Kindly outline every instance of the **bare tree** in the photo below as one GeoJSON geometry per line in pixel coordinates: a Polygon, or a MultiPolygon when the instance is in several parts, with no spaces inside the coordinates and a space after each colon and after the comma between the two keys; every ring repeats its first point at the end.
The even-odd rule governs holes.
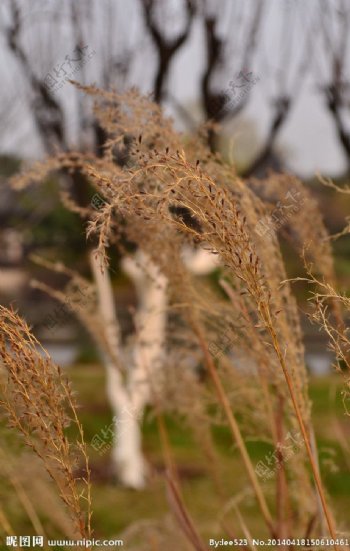
{"type": "MultiPolygon", "coordinates": [[[[217,10],[210,9],[210,2],[202,2],[202,10],[206,44],[206,65],[201,81],[201,95],[206,119],[216,122],[227,122],[241,112],[249,98],[249,93],[243,93],[236,99],[234,88],[240,86],[239,82],[230,81],[230,88],[226,91],[217,89],[217,81],[218,75],[224,66],[224,72],[227,79],[227,73],[238,74],[238,78],[246,79],[251,69],[257,48],[259,31],[261,27],[264,8],[264,1],[258,2],[253,6],[249,5],[250,13],[246,13],[246,6],[241,2],[226,4],[220,15],[217,10]],[[219,28],[225,18],[229,21],[225,31],[220,32],[219,28]]],[[[209,130],[209,144],[214,151],[216,142],[215,130],[209,130]]]]}
{"type": "Polygon", "coordinates": [[[260,151],[243,173],[245,177],[265,172],[271,161],[275,148],[277,139],[290,114],[292,108],[295,104],[301,91],[303,82],[309,68],[310,56],[313,43],[313,27],[314,21],[312,16],[308,22],[308,8],[294,3],[289,9],[285,9],[281,15],[280,38],[279,42],[280,48],[275,49],[276,63],[276,68],[272,69],[269,62],[264,59],[264,77],[261,83],[261,87],[266,89],[272,107],[271,114],[271,121],[262,147],[260,151]]]}
{"type": "Polygon", "coordinates": [[[348,109],[350,102],[350,85],[346,78],[349,64],[349,42],[350,20],[350,10],[346,1],[340,0],[335,0],[331,3],[322,1],[319,13],[319,29],[318,38],[323,56],[313,56],[313,66],[316,76],[318,87],[325,99],[326,106],[333,119],[339,143],[345,155],[348,171],[350,167],[350,136],[348,116],[348,109]],[[326,66],[322,66],[321,59],[326,61],[326,66]]]}
{"type": "Polygon", "coordinates": [[[145,23],[148,30],[152,37],[158,56],[158,64],[153,87],[154,91],[154,98],[157,103],[161,102],[165,94],[166,81],[170,70],[171,64],[175,56],[188,39],[195,10],[194,0],[185,0],[185,13],[186,20],[184,28],[175,38],[168,38],[163,30],[164,26],[159,24],[156,19],[156,13],[157,5],[161,3],[156,0],[141,0],[141,5],[143,9],[145,23]]]}
{"type": "MultiPolygon", "coordinates": [[[[309,11],[305,6],[294,5],[284,9],[276,20],[280,22],[280,47],[273,50],[272,59],[265,60],[266,39],[269,35],[268,7],[264,0],[251,4],[247,2],[223,3],[221,12],[212,8],[212,4],[203,0],[202,9],[206,41],[206,64],[201,83],[201,91],[205,116],[209,120],[225,124],[241,113],[249,101],[252,84],[259,80],[259,90],[264,91],[272,106],[270,124],[260,151],[243,172],[243,176],[247,177],[264,171],[271,161],[277,139],[301,90],[303,80],[307,73],[313,39],[312,28],[315,21],[311,18],[309,23],[305,14],[309,11]],[[227,77],[228,73],[236,76],[225,86],[219,87],[221,73],[227,77]],[[254,71],[257,66],[261,67],[261,73],[255,78],[254,71]],[[303,19],[303,27],[299,26],[298,18],[303,19]]],[[[209,131],[209,142],[213,151],[216,146],[216,132],[215,127],[209,131]]]]}

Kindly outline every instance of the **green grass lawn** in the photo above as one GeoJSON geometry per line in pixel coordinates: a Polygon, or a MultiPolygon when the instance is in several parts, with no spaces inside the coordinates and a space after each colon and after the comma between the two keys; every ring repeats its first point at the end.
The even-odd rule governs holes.
{"type": "MultiPolygon", "coordinates": [[[[210,475],[210,464],[196,445],[188,428],[178,420],[165,418],[175,459],[179,469],[184,498],[189,511],[200,528],[204,538],[226,536],[218,523],[224,504],[230,497],[248,491],[247,498],[242,502],[241,511],[253,536],[266,537],[266,532],[253,498],[249,493],[247,478],[227,429],[220,427],[214,430],[214,437],[218,445],[221,476],[221,493],[217,488],[210,475]]],[[[115,537],[131,523],[144,519],[164,519],[168,511],[164,479],[164,463],[155,419],[149,415],[144,422],[144,451],[153,471],[147,489],[140,492],[125,489],[118,485],[113,478],[108,452],[100,456],[89,444],[89,451],[93,476],[93,524],[96,537],[110,538],[115,537]]],[[[321,470],[340,528],[349,530],[350,459],[345,450],[350,433],[350,419],[345,416],[340,394],[342,382],[334,376],[311,380],[310,389],[313,405],[313,416],[320,453],[321,470]],[[339,444],[339,434],[345,441],[344,447],[339,444]]],[[[105,395],[105,379],[102,367],[91,365],[78,365],[69,370],[80,403],[79,415],[84,427],[86,442],[90,443],[93,436],[113,420],[105,395]]],[[[11,521],[18,534],[31,533],[31,528],[21,508],[11,511],[11,521]]],[[[267,452],[269,446],[261,442],[249,442],[247,446],[254,464],[267,452]]],[[[225,518],[235,531],[241,534],[235,515],[231,510],[225,518]]],[[[268,501],[273,511],[274,499],[270,483],[266,482],[268,501]]]]}
{"type": "MultiPolygon", "coordinates": [[[[320,459],[322,474],[340,522],[344,523],[348,520],[347,510],[350,492],[350,456],[348,459],[338,441],[335,426],[340,426],[345,438],[350,435],[350,420],[344,414],[344,409],[340,398],[341,382],[336,376],[311,380],[310,391],[313,404],[313,416],[320,452],[320,459]]],[[[158,517],[164,514],[167,507],[162,471],[163,459],[161,454],[156,421],[151,418],[144,422],[144,447],[146,455],[155,471],[147,490],[141,493],[130,491],[111,484],[111,479],[95,483],[94,488],[95,530],[101,534],[113,534],[127,526],[129,522],[142,518],[158,517]]],[[[182,476],[182,484],[187,505],[193,516],[201,526],[207,527],[207,535],[212,537],[216,519],[223,504],[211,480],[208,463],[196,447],[191,434],[185,425],[172,419],[166,419],[173,452],[182,476]]],[[[111,421],[112,414],[107,405],[104,393],[104,375],[102,369],[83,366],[74,368],[71,373],[75,384],[80,393],[82,407],[80,415],[84,425],[88,443],[94,434],[111,421]]],[[[215,430],[215,437],[220,453],[220,460],[226,498],[247,489],[247,481],[244,469],[232,444],[229,432],[225,427],[220,427],[215,430]]],[[[243,510],[253,534],[262,535],[266,532],[255,507],[253,499],[248,499],[248,505],[243,510]]],[[[257,461],[266,453],[266,443],[248,443],[248,449],[252,458],[257,461]]],[[[102,458],[92,454],[92,464],[100,474],[103,469],[108,469],[108,454],[102,458]]]]}

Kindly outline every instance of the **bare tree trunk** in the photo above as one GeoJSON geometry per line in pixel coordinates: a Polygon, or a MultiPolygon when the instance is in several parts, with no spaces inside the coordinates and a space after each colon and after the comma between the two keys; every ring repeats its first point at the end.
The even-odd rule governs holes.
{"type": "MultiPolygon", "coordinates": [[[[103,356],[107,374],[107,392],[114,415],[115,429],[115,435],[112,455],[113,461],[118,478],[125,485],[137,489],[141,488],[145,485],[146,464],[142,454],[141,437],[139,422],[139,416],[133,407],[132,396],[123,379],[121,371],[109,355],[104,352],[103,356]]],[[[109,347],[117,356],[121,357],[122,352],[119,326],[114,301],[113,291],[109,275],[106,270],[102,271],[99,261],[94,252],[91,252],[89,257],[98,295],[99,310],[105,325],[105,335],[109,347]]]]}
{"type": "Polygon", "coordinates": [[[175,39],[169,40],[162,31],[162,26],[157,24],[154,15],[156,4],[155,0],[141,0],[141,5],[143,9],[144,19],[147,28],[151,35],[159,57],[157,69],[154,82],[154,99],[158,104],[162,101],[165,94],[165,88],[167,79],[172,61],[177,52],[183,45],[189,37],[192,22],[195,11],[195,5],[193,0],[186,0],[186,22],[183,30],[175,39]]]}
{"type": "Polygon", "coordinates": [[[333,118],[335,126],[337,137],[341,146],[346,157],[347,167],[348,172],[350,168],[350,134],[347,130],[345,122],[342,116],[342,112],[341,111],[343,103],[341,96],[340,87],[341,89],[341,83],[337,83],[326,88],[326,100],[327,107],[333,118]]]}
{"type": "Polygon", "coordinates": [[[167,279],[144,251],[138,251],[134,257],[127,257],[123,259],[123,270],[132,279],[136,289],[138,300],[138,310],[135,317],[136,329],[136,337],[133,352],[132,368],[127,385],[133,397],[133,407],[141,416],[144,406],[154,400],[154,395],[159,389],[164,358],[167,316],[167,279]]]}
{"type": "Polygon", "coordinates": [[[273,150],[277,137],[281,130],[286,120],[290,110],[291,104],[290,98],[286,97],[280,97],[276,102],[276,113],[271,125],[266,142],[262,150],[245,171],[241,175],[246,178],[257,174],[261,170],[266,169],[273,154],[273,150]]]}
{"type": "MultiPolygon", "coordinates": [[[[112,457],[118,477],[123,484],[139,490],[146,484],[147,465],[142,452],[142,440],[140,424],[142,420],[145,406],[151,402],[159,384],[163,361],[166,325],[167,293],[167,281],[156,266],[144,252],[139,251],[134,258],[128,257],[123,260],[123,268],[135,285],[138,298],[138,309],[136,315],[136,335],[130,364],[126,370],[126,378],[123,377],[120,369],[110,355],[104,352],[103,356],[107,374],[107,392],[114,415],[115,427],[115,436],[112,457]]],[[[99,261],[94,252],[90,252],[90,262],[97,289],[100,314],[104,323],[106,340],[109,348],[114,351],[114,355],[121,357],[123,353],[120,336],[120,330],[115,308],[113,292],[109,275],[105,269],[102,273],[99,261]]]]}

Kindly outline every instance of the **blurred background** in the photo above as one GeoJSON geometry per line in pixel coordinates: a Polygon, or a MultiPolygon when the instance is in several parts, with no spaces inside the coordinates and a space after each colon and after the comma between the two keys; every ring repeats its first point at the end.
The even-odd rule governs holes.
{"type": "MultiPolygon", "coordinates": [[[[42,185],[14,191],[8,179],[33,162],[62,151],[91,151],[99,155],[106,137],[93,115],[91,99],[68,81],[125,91],[134,86],[160,103],[185,137],[209,119],[215,122],[210,134],[210,148],[221,153],[243,178],[263,178],[271,172],[289,172],[301,178],[317,199],[330,234],[340,233],[349,214],[350,198],[320,184],[318,173],[343,187],[349,184],[350,152],[350,5],[348,0],[113,0],[2,0],[0,8],[0,62],[2,81],[0,98],[0,303],[15,306],[56,361],[68,369],[78,390],[82,416],[88,441],[112,419],[105,393],[104,372],[92,341],[73,314],[46,293],[29,285],[33,277],[59,290],[65,278],[33,261],[33,254],[60,263],[90,278],[86,254],[85,226],[79,215],[68,211],[59,199],[59,177],[46,178],[42,185]]],[[[325,418],[336,410],[332,400],[338,384],[331,375],[332,357],[324,337],[305,320],[307,288],[296,286],[305,334],[306,357],[310,374],[316,426],[322,427],[320,438],[321,454],[329,491],[337,497],[340,511],[350,488],[350,475],[325,418]]],[[[158,518],[164,499],[156,478],[140,497],[113,486],[108,452],[102,455],[91,449],[95,490],[97,531],[108,537],[138,518],[158,518]]],[[[206,502],[208,484],[199,458],[192,452],[190,436],[179,427],[176,420],[170,420],[175,449],[187,484],[186,490],[198,517],[209,515],[213,505],[206,502]]],[[[132,283],[119,268],[119,258],[112,258],[112,281],[119,321],[126,336],[132,329],[129,308],[137,302],[132,283]]],[[[345,236],[334,242],[335,264],[341,291],[350,291],[350,238],[345,236]]],[[[154,420],[145,422],[145,452],[156,472],[162,470],[154,420]]],[[[301,263],[286,243],[282,244],[289,276],[300,275],[301,263]]],[[[16,510],[13,523],[25,526],[24,516],[16,510]]],[[[218,435],[224,449],[227,434],[218,435]]]]}

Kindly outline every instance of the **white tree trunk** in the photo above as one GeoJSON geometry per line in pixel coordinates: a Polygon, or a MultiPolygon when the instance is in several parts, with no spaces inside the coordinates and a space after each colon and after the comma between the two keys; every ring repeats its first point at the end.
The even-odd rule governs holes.
{"type": "Polygon", "coordinates": [[[124,420],[125,431],[130,429],[132,442],[141,446],[141,438],[139,432],[137,435],[137,419],[140,423],[143,416],[145,406],[154,401],[154,395],[157,391],[163,364],[166,329],[167,305],[167,280],[158,268],[144,252],[139,251],[132,257],[123,258],[122,266],[123,270],[132,280],[135,286],[138,300],[138,306],[135,318],[136,330],[131,366],[128,379],[128,390],[131,397],[133,415],[129,417],[128,422],[124,420]]]}
{"type": "MultiPolygon", "coordinates": [[[[147,471],[147,464],[142,451],[142,436],[140,424],[142,420],[143,411],[138,411],[133,407],[131,397],[127,393],[124,401],[122,396],[118,396],[118,406],[114,408],[115,414],[114,420],[115,424],[115,438],[112,452],[112,456],[119,480],[124,485],[136,489],[141,489],[145,486],[147,471]]],[[[112,388],[112,394],[116,395],[112,388]]]]}
{"type": "Polygon", "coordinates": [[[133,397],[133,405],[138,410],[153,399],[152,393],[156,392],[163,364],[166,329],[167,305],[167,280],[150,258],[142,251],[138,251],[134,257],[125,257],[122,264],[124,272],[133,280],[136,289],[138,300],[138,309],[135,317],[136,329],[136,337],[133,352],[133,360],[129,380],[129,390],[133,397]]]}
{"type": "MultiPolygon", "coordinates": [[[[112,456],[118,478],[122,484],[137,489],[142,488],[145,483],[146,467],[142,452],[139,416],[133,409],[132,400],[121,374],[108,352],[103,351],[104,360],[107,376],[107,392],[114,415],[115,432],[112,456]]],[[[102,271],[99,261],[94,252],[90,252],[90,263],[97,289],[99,310],[105,326],[105,333],[109,348],[114,351],[115,355],[122,357],[119,325],[115,308],[113,291],[108,270],[102,271]]]]}
{"type": "MultiPolygon", "coordinates": [[[[140,425],[142,420],[145,406],[153,401],[154,395],[159,389],[165,350],[167,305],[167,279],[146,253],[140,250],[132,257],[124,257],[122,264],[123,271],[132,279],[137,292],[138,306],[135,318],[136,326],[135,341],[133,347],[132,360],[127,368],[127,377],[125,381],[110,354],[104,352],[104,361],[107,373],[107,391],[114,414],[115,428],[115,437],[112,455],[119,479],[124,485],[138,489],[144,487],[147,470],[146,463],[142,453],[142,441],[140,425]]],[[[109,349],[114,351],[114,355],[122,358],[123,354],[121,343],[119,326],[114,301],[114,297],[108,270],[102,271],[99,262],[94,253],[90,253],[90,262],[97,289],[100,314],[105,326],[105,334],[109,349]]],[[[184,250],[185,263],[190,271],[198,275],[207,274],[218,265],[218,257],[199,248],[198,250],[184,250]]]]}

